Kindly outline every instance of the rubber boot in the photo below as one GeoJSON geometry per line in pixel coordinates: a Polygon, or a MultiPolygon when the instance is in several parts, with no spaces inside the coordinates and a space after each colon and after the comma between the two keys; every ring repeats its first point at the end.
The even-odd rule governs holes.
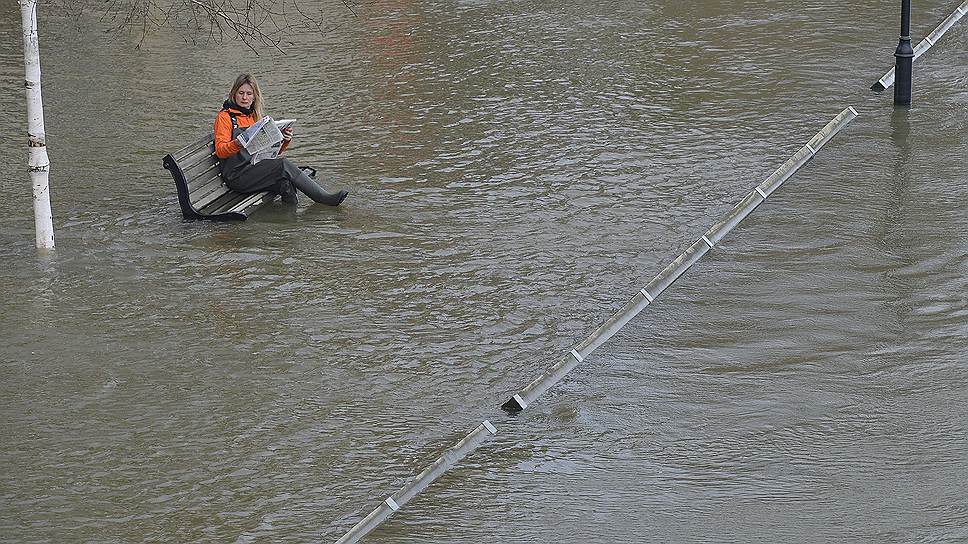
{"type": "Polygon", "coordinates": [[[298,175],[294,176],[292,183],[298,190],[310,197],[314,202],[337,206],[347,197],[348,192],[344,190],[339,191],[335,193],[330,193],[326,191],[321,187],[310,177],[305,173],[300,170],[298,175]]]}
{"type": "Polygon", "coordinates": [[[283,202],[289,204],[296,204],[298,200],[296,191],[292,183],[285,179],[282,179],[278,186],[278,194],[280,195],[283,202]]]}

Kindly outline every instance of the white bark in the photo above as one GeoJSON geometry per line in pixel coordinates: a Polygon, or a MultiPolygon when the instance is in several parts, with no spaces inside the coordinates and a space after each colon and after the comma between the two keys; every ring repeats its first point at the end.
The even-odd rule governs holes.
{"type": "Polygon", "coordinates": [[[18,0],[21,8],[24,40],[24,55],[26,76],[25,83],[28,123],[28,171],[32,181],[36,239],[37,249],[48,250],[54,248],[53,228],[49,189],[49,161],[46,145],[41,87],[41,75],[39,45],[37,29],[37,0],[18,0]]]}

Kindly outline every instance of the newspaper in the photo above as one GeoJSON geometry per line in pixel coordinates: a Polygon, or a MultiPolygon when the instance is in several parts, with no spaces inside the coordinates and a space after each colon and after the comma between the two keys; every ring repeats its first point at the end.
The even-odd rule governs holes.
{"type": "Polygon", "coordinates": [[[281,131],[295,124],[295,119],[287,119],[276,121],[267,115],[247,129],[237,137],[237,142],[251,154],[250,162],[254,164],[263,160],[277,158],[284,138],[281,131]]]}

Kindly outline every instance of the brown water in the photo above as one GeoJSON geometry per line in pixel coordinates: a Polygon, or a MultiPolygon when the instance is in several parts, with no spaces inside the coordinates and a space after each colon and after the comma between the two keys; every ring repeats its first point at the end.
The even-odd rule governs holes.
{"type": "MultiPolygon", "coordinates": [[[[898,25],[895,2],[613,2],[379,1],[360,4],[356,18],[337,2],[319,4],[334,17],[325,35],[299,35],[286,54],[253,58],[237,43],[191,45],[159,33],[137,51],[137,37],[113,38],[98,27],[80,33],[43,11],[40,26],[56,249],[49,258],[36,255],[24,145],[23,67],[16,2],[3,0],[0,50],[0,178],[6,198],[0,202],[0,542],[331,542],[486,417],[500,433],[394,516],[367,543],[646,542],[968,542],[968,279],[968,173],[968,21],[963,20],[915,64],[914,109],[895,113],[890,96],[866,89],[892,65],[898,25]],[[244,69],[260,75],[271,114],[300,118],[292,158],[318,167],[328,186],[352,191],[343,207],[273,205],[241,224],[183,223],[161,157],[207,130],[232,78],[244,69]],[[496,408],[566,353],[848,104],[861,116],[665,294],[540,401],[514,419],[496,408]]],[[[958,5],[937,0],[914,3],[915,43],[958,5]]]]}

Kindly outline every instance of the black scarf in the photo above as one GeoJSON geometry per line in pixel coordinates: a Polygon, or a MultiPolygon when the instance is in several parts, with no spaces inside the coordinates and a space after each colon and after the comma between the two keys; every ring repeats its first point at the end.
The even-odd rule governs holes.
{"type": "Polygon", "coordinates": [[[252,108],[245,108],[235,103],[234,101],[226,100],[223,104],[223,109],[234,109],[240,112],[245,115],[252,115],[253,111],[252,108]]]}

